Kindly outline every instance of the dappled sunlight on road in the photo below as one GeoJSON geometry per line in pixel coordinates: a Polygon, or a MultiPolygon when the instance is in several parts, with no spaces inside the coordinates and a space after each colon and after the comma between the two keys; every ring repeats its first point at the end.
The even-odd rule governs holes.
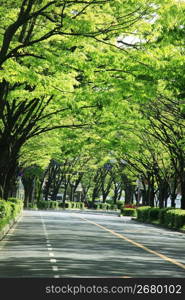
{"type": "Polygon", "coordinates": [[[95,222],[100,225],[143,245],[182,263],[185,263],[184,252],[185,236],[180,233],[167,230],[148,225],[138,223],[128,218],[120,218],[116,215],[104,215],[82,212],[78,212],[25,211],[22,220],[18,223],[14,232],[9,234],[0,244],[0,277],[53,277],[56,273],[61,277],[138,277],[151,277],[155,278],[166,277],[184,277],[185,271],[178,266],[140,248],[116,236],[89,222],[95,222]]]}

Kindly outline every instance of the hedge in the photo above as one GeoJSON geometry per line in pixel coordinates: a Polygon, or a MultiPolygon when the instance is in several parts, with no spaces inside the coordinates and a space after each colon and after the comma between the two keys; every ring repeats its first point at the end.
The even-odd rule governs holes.
{"type": "Polygon", "coordinates": [[[37,207],[40,209],[58,209],[59,205],[58,206],[58,201],[46,201],[42,200],[44,201],[40,201],[37,203],[37,207]]]}
{"type": "Polygon", "coordinates": [[[150,208],[151,210],[151,207],[149,206],[145,206],[137,208],[137,218],[139,221],[143,221],[144,222],[148,220],[148,213],[150,208]]]}
{"type": "Polygon", "coordinates": [[[159,207],[151,207],[148,211],[148,221],[152,221],[157,220],[159,219],[159,215],[160,209],[159,207]]]}
{"type": "Polygon", "coordinates": [[[99,209],[102,210],[100,209],[105,210],[117,210],[117,206],[116,204],[104,203],[94,203],[93,206],[93,208],[99,210],[99,209]]]}
{"type": "Polygon", "coordinates": [[[175,215],[174,226],[177,230],[178,229],[184,226],[185,224],[185,210],[180,209],[176,209],[175,215]]]}
{"type": "Polygon", "coordinates": [[[120,209],[121,209],[124,203],[124,202],[120,200],[118,201],[117,201],[116,205],[117,203],[117,208],[120,209]]]}
{"type": "Polygon", "coordinates": [[[173,229],[178,229],[182,228],[185,224],[185,210],[179,209],[167,208],[163,208],[144,206],[146,207],[141,207],[137,208],[137,219],[140,221],[145,222],[149,222],[158,221],[159,224],[167,227],[173,229]]]}
{"type": "Polygon", "coordinates": [[[22,211],[24,203],[22,202],[24,201],[16,198],[11,197],[13,198],[8,198],[8,203],[10,203],[12,211],[12,215],[14,218],[22,211]]]}
{"type": "Polygon", "coordinates": [[[0,218],[2,219],[11,217],[12,207],[11,209],[11,204],[8,202],[4,200],[0,200],[0,218]]]}
{"type": "Polygon", "coordinates": [[[165,225],[170,228],[173,228],[178,229],[184,226],[185,224],[185,210],[179,209],[169,209],[171,210],[167,210],[164,216],[164,225],[165,225]]]}
{"type": "Polygon", "coordinates": [[[6,201],[0,198],[0,229],[1,229],[11,221],[11,220],[16,218],[16,217],[21,211],[23,207],[23,201],[15,198],[10,198],[6,201]]]}
{"type": "Polygon", "coordinates": [[[168,208],[170,207],[166,208],[161,208],[159,212],[159,222],[161,225],[165,225],[165,218],[166,212],[172,209],[173,208],[168,208]]]}
{"type": "Polygon", "coordinates": [[[121,215],[126,216],[131,216],[135,217],[136,215],[136,209],[132,208],[126,208],[122,207],[121,210],[121,215]]]}
{"type": "MultiPolygon", "coordinates": [[[[44,201],[40,201],[37,203],[37,207],[40,209],[56,209],[60,208],[75,209],[84,209],[84,207],[85,207],[83,202],[74,202],[66,201],[65,203],[57,201],[53,201],[49,200],[50,201],[46,201],[42,200],[44,201]]],[[[35,205],[34,208],[36,208],[35,205]]]]}
{"type": "Polygon", "coordinates": [[[36,209],[38,208],[36,203],[29,203],[28,206],[29,210],[30,209],[38,210],[36,209]]]}
{"type": "Polygon", "coordinates": [[[79,202],[67,201],[66,203],[65,201],[65,205],[62,201],[59,205],[60,207],[70,209],[84,209],[85,205],[84,207],[84,202],[79,202]]]}

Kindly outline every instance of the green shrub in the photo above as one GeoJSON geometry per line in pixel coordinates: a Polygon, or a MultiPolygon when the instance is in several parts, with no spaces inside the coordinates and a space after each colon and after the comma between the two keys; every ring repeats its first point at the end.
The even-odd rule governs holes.
{"type": "Polygon", "coordinates": [[[75,209],[79,209],[79,202],[74,202],[74,207],[75,209]]]}
{"type": "Polygon", "coordinates": [[[98,208],[98,204],[97,203],[93,203],[93,208],[96,209],[98,208]]]}
{"type": "Polygon", "coordinates": [[[7,201],[5,201],[5,208],[6,212],[4,213],[6,213],[5,217],[8,218],[10,218],[12,216],[12,212],[13,208],[12,209],[11,203],[10,203],[7,201]]]}
{"type": "Polygon", "coordinates": [[[9,200],[8,201],[18,204],[22,205],[21,204],[23,205],[23,200],[17,198],[11,197],[7,199],[9,200]]]}
{"type": "Polygon", "coordinates": [[[160,209],[159,207],[151,207],[148,211],[148,219],[149,221],[158,220],[159,219],[159,215],[160,209]]]}
{"type": "Polygon", "coordinates": [[[80,203],[79,202],[75,202],[75,207],[73,208],[79,209],[80,207],[80,203]]]}
{"type": "Polygon", "coordinates": [[[9,223],[11,219],[13,219],[19,214],[22,209],[23,205],[23,202],[20,200],[13,198],[15,199],[11,199],[11,198],[7,200],[9,201],[1,200],[0,201],[0,229],[4,227],[5,225],[9,223]]]}
{"type": "Polygon", "coordinates": [[[159,212],[159,223],[162,225],[166,224],[165,223],[165,216],[166,212],[172,209],[173,208],[168,208],[170,207],[166,208],[161,208],[159,212]]]}
{"type": "Polygon", "coordinates": [[[65,203],[65,208],[71,209],[71,202],[67,201],[65,203]]]}
{"type": "Polygon", "coordinates": [[[80,209],[84,209],[85,207],[84,202],[79,202],[79,207],[80,209]]]}
{"type": "Polygon", "coordinates": [[[28,206],[28,208],[33,209],[37,209],[37,204],[35,203],[29,203],[28,206]]]}
{"type": "Polygon", "coordinates": [[[76,203],[75,202],[71,202],[71,208],[76,208],[76,203]]]}
{"type": "Polygon", "coordinates": [[[51,200],[47,201],[41,200],[43,201],[39,201],[37,204],[37,207],[40,209],[58,209],[59,205],[58,201],[53,201],[51,200]]]}
{"type": "Polygon", "coordinates": [[[114,200],[112,199],[107,199],[106,202],[107,203],[111,205],[112,204],[114,204],[114,200]]]}
{"type": "Polygon", "coordinates": [[[82,202],[66,201],[65,204],[65,206],[63,202],[59,202],[59,207],[63,207],[62,208],[64,207],[68,209],[83,209],[84,207],[84,203],[82,202]]]}
{"type": "Polygon", "coordinates": [[[112,204],[111,206],[111,210],[117,210],[117,205],[116,204],[112,204]]]}
{"type": "Polygon", "coordinates": [[[66,201],[65,204],[63,202],[59,202],[58,204],[60,208],[61,207],[64,208],[64,207],[68,209],[83,209],[84,207],[84,203],[82,202],[66,201]]]}
{"type": "Polygon", "coordinates": [[[174,209],[169,209],[171,210],[167,210],[164,216],[164,225],[165,225],[170,228],[173,228],[175,223],[175,214],[176,210],[174,209]]]}
{"type": "Polygon", "coordinates": [[[63,201],[58,201],[58,204],[59,208],[64,208],[65,207],[65,203],[61,202],[63,201]]]}
{"type": "Polygon", "coordinates": [[[1,219],[6,218],[11,216],[11,206],[9,202],[8,204],[8,202],[4,200],[0,200],[0,217],[1,219]]]}
{"type": "Polygon", "coordinates": [[[12,213],[11,211],[13,217],[15,217],[20,213],[23,208],[24,203],[22,202],[24,201],[16,198],[8,198],[8,201],[6,202],[10,203],[12,211],[12,213]]]}
{"type": "Polygon", "coordinates": [[[185,210],[179,209],[167,208],[149,207],[145,206],[147,207],[141,207],[137,208],[137,219],[144,222],[147,221],[154,221],[158,220],[160,225],[164,225],[169,228],[173,228],[178,229],[185,227],[185,210]]]}
{"type": "Polygon", "coordinates": [[[111,206],[113,205],[106,203],[94,203],[94,208],[96,209],[100,209],[104,210],[111,209],[111,206]]]}
{"type": "Polygon", "coordinates": [[[178,229],[184,226],[185,224],[185,211],[181,209],[169,209],[171,210],[167,210],[164,216],[164,223],[167,227],[172,228],[178,229]]]}
{"type": "Polygon", "coordinates": [[[101,203],[94,203],[94,206],[92,206],[96,209],[100,209],[101,207],[101,203]]]}
{"type": "Polygon", "coordinates": [[[49,201],[49,208],[54,209],[58,209],[59,205],[58,207],[58,201],[49,201]]]}
{"type": "Polygon", "coordinates": [[[120,209],[123,207],[124,203],[124,202],[120,200],[118,201],[117,202],[117,208],[120,209]]]}
{"type": "Polygon", "coordinates": [[[101,205],[101,209],[106,210],[107,208],[107,204],[106,203],[102,203],[101,205]]]}
{"type": "Polygon", "coordinates": [[[14,218],[17,216],[20,211],[20,206],[15,203],[11,202],[9,203],[11,207],[11,216],[14,218]]]}
{"type": "Polygon", "coordinates": [[[136,209],[132,208],[122,208],[121,211],[121,215],[126,216],[134,216],[132,217],[136,216],[136,209]]]}
{"type": "Polygon", "coordinates": [[[148,220],[148,214],[151,207],[149,206],[145,206],[137,208],[137,219],[144,222],[148,220]]]}
{"type": "Polygon", "coordinates": [[[111,204],[109,203],[107,203],[107,210],[110,210],[111,208],[111,204]]]}
{"type": "Polygon", "coordinates": [[[184,226],[185,224],[185,210],[180,209],[176,209],[175,214],[174,226],[177,230],[178,229],[184,226]]]}
{"type": "Polygon", "coordinates": [[[38,208],[41,209],[48,209],[50,205],[49,204],[50,201],[46,201],[42,200],[43,201],[39,201],[37,204],[38,208]]]}

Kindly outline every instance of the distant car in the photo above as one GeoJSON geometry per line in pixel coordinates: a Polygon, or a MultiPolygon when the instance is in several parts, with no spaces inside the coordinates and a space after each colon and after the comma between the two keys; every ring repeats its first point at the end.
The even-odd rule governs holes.
{"type": "Polygon", "coordinates": [[[56,200],[58,201],[62,201],[63,199],[63,194],[57,194],[56,200]]]}
{"type": "Polygon", "coordinates": [[[102,201],[100,200],[94,200],[94,203],[102,203],[102,201]]]}

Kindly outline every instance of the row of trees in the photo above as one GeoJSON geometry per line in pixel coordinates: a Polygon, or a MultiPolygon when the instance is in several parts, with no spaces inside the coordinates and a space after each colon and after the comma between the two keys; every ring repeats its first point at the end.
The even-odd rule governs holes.
{"type": "Polygon", "coordinates": [[[111,193],[115,202],[125,190],[126,202],[131,202],[136,189],[135,183],[138,177],[143,184],[142,197],[144,204],[154,205],[156,198],[160,207],[165,206],[169,195],[173,207],[178,192],[182,194],[181,205],[185,209],[185,197],[184,116],[185,112],[184,73],[185,54],[184,49],[184,3],[173,0],[133,1],[100,0],[78,1],[21,0],[11,2],[2,1],[1,12],[2,18],[0,40],[1,45],[0,56],[1,79],[0,86],[0,197],[7,198],[14,188],[16,179],[22,168],[26,199],[32,197],[31,187],[37,186],[37,198],[41,197],[43,183],[45,183],[44,196],[55,199],[60,187],[64,189],[64,201],[67,194],[72,199],[79,183],[82,183],[84,200],[88,194],[94,200],[101,195],[104,202],[111,193]],[[110,168],[105,167],[110,161],[114,161],[110,168]]]}
{"type": "Polygon", "coordinates": [[[36,0],[1,1],[1,4],[0,65],[1,72],[0,93],[0,146],[1,150],[0,165],[0,196],[7,199],[9,191],[16,175],[19,159],[20,150],[25,143],[33,137],[58,128],[78,128],[86,125],[84,111],[88,110],[89,124],[94,121],[92,116],[101,105],[98,99],[100,93],[94,80],[94,69],[98,67],[97,63],[102,65],[101,56],[104,50],[102,46],[96,47],[99,42],[106,43],[117,36],[123,30],[129,26],[133,27],[137,20],[141,19],[145,11],[145,5],[140,5],[137,1],[131,7],[126,1],[124,5],[119,1],[105,0],[78,1],[36,0]],[[89,96],[96,88],[96,92],[93,97],[89,96]],[[93,61],[94,56],[98,56],[98,62],[93,61]]]}

